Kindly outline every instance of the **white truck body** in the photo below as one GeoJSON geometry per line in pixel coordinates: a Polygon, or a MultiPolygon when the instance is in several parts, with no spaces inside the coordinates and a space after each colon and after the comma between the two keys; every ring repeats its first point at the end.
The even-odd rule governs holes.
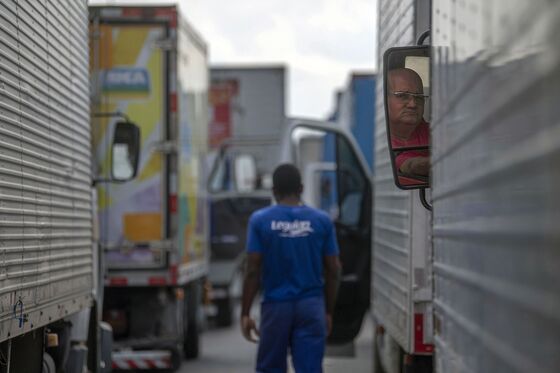
{"type": "MultiPolygon", "coordinates": [[[[438,373],[459,372],[556,372],[560,366],[559,237],[556,223],[559,219],[560,203],[557,192],[560,180],[556,171],[560,156],[557,96],[560,76],[557,37],[559,29],[560,5],[542,1],[519,1],[506,7],[501,3],[472,1],[403,1],[379,1],[379,62],[386,48],[414,45],[421,32],[431,29],[431,85],[431,154],[433,215],[424,210],[415,192],[402,192],[394,186],[389,158],[384,110],[377,110],[373,304],[378,327],[376,340],[381,365],[385,372],[402,372],[402,354],[419,355],[411,325],[418,310],[424,310],[423,337],[425,343],[434,344],[433,370],[438,373]],[[423,290],[419,283],[430,284],[423,290]]],[[[378,84],[377,107],[383,107],[383,86],[381,80],[378,84]]]]}
{"type": "Polygon", "coordinates": [[[89,307],[92,301],[95,255],[92,226],[93,219],[91,186],[88,60],[87,9],[85,1],[65,1],[65,6],[56,6],[47,1],[34,2],[2,1],[0,5],[0,119],[0,188],[2,203],[0,210],[0,271],[0,342],[39,328],[89,307]]]}
{"type": "Polygon", "coordinates": [[[110,341],[111,330],[99,324],[97,309],[100,295],[97,291],[99,278],[95,192],[92,187],[91,143],[88,59],[88,17],[86,1],[7,1],[0,2],[0,191],[1,195],[0,220],[0,350],[2,357],[2,372],[53,372],[59,370],[76,373],[88,368],[97,373],[109,358],[100,352],[101,338],[110,341]],[[59,344],[51,343],[56,335],[59,344]],[[87,354],[95,357],[88,363],[87,354]]]}
{"type": "MultiPolygon", "coordinates": [[[[373,311],[377,324],[383,327],[392,340],[398,344],[406,354],[429,354],[433,351],[432,298],[432,258],[430,230],[430,214],[421,205],[416,191],[404,191],[397,189],[394,183],[388,148],[385,120],[383,85],[383,79],[377,79],[377,98],[375,146],[375,175],[373,251],[373,271],[372,275],[373,311]]],[[[379,4],[379,65],[381,70],[383,52],[388,48],[398,45],[413,45],[417,35],[416,29],[421,15],[417,13],[414,1],[403,1],[395,2],[381,0],[379,4]]],[[[395,358],[388,348],[387,355],[381,354],[381,359],[389,373],[395,364],[395,358]]]]}
{"type": "Polygon", "coordinates": [[[544,1],[521,1],[505,4],[470,1],[465,4],[434,1],[432,5],[432,56],[433,82],[432,119],[434,282],[434,304],[436,331],[436,372],[557,372],[560,366],[560,240],[558,225],[560,214],[559,186],[560,139],[559,104],[560,60],[558,41],[560,26],[560,3],[544,1]]]}

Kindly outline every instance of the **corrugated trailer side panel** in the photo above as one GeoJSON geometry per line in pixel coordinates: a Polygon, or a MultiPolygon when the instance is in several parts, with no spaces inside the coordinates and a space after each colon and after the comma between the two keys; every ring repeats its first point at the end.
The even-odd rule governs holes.
{"type": "MultiPolygon", "coordinates": [[[[377,79],[375,151],[374,224],[373,286],[373,305],[375,314],[401,346],[410,351],[408,334],[410,315],[410,281],[411,217],[410,217],[412,193],[398,190],[394,184],[387,142],[383,90],[383,79],[377,79]]],[[[414,41],[414,1],[398,1],[380,0],[379,5],[379,57],[378,66],[381,71],[383,53],[387,48],[399,45],[411,45],[414,41]]]]}
{"type": "Polygon", "coordinates": [[[434,74],[433,79],[433,154],[434,248],[437,372],[557,372],[560,365],[560,214],[560,141],[560,105],[560,60],[558,41],[560,29],[560,4],[547,1],[514,1],[505,6],[494,2],[474,1],[451,2],[434,0],[433,15],[434,74]]]}
{"type": "Polygon", "coordinates": [[[65,1],[63,6],[58,2],[45,0],[32,2],[7,0],[0,2],[0,135],[0,342],[36,328],[75,312],[89,305],[93,284],[93,264],[89,118],[87,9],[85,1],[65,1]]]}

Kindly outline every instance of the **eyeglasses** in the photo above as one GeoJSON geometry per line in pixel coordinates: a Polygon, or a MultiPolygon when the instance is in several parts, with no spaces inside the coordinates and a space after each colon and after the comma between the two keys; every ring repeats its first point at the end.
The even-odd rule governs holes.
{"type": "Polygon", "coordinates": [[[416,93],[401,91],[394,91],[396,92],[392,92],[392,95],[402,103],[407,103],[413,98],[417,104],[421,104],[425,102],[425,100],[429,98],[429,96],[420,93],[416,93]]]}

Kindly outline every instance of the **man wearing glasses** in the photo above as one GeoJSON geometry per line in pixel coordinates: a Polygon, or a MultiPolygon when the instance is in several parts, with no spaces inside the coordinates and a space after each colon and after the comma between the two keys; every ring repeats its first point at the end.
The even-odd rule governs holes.
{"type": "MultiPolygon", "coordinates": [[[[429,146],[429,125],[423,118],[425,100],[428,97],[423,94],[423,84],[419,75],[413,70],[405,68],[400,68],[389,71],[388,80],[388,109],[392,147],[397,150],[404,147],[429,146]]],[[[428,178],[430,170],[429,150],[408,150],[400,153],[396,156],[396,166],[402,175],[413,177],[428,178]]]]}

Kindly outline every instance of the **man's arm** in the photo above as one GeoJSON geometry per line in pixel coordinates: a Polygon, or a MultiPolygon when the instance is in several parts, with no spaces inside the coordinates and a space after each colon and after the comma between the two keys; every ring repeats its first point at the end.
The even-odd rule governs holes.
{"type": "Polygon", "coordinates": [[[428,176],[430,172],[430,157],[414,157],[405,160],[400,167],[401,172],[406,175],[413,175],[428,176]]]}
{"type": "Polygon", "coordinates": [[[242,330],[244,337],[251,342],[256,342],[256,339],[252,336],[251,331],[254,331],[258,336],[258,331],[255,322],[250,317],[250,310],[254,299],[259,288],[261,269],[261,254],[253,252],[247,254],[247,260],[243,286],[241,322],[242,330]]]}
{"type": "Polygon", "coordinates": [[[341,267],[338,255],[326,255],[323,260],[324,264],[325,278],[325,298],[326,306],[327,322],[328,334],[330,334],[332,329],[332,315],[333,315],[338,285],[341,267]]]}

